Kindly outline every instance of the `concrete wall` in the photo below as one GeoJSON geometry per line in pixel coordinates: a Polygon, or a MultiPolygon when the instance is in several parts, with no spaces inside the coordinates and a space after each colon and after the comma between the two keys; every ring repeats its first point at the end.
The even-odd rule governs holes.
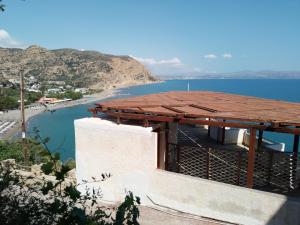
{"type": "Polygon", "coordinates": [[[150,186],[148,195],[154,203],[162,206],[171,207],[181,211],[194,214],[235,223],[252,225],[261,224],[280,224],[285,225],[300,224],[300,204],[299,200],[289,200],[284,196],[240,187],[217,182],[188,176],[160,170],[156,170],[152,175],[150,179],[150,186]]]}
{"type": "MultiPolygon", "coordinates": [[[[242,144],[244,136],[244,134],[246,131],[246,129],[231,128],[227,127],[225,129],[225,135],[224,144],[242,144]]],[[[222,140],[223,132],[223,128],[219,127],[210,127],[210,137],[215,140],[221,142],[222,140]]]]}
{"type": "MultiPolygon", "coordinates": [[[[299,199],[288,200],[285,196],[263,192],[226,184],[174,173],[156,169],[157,139],[156,133],[152,133],[150,128],[114,124],[108,121],[105,121],[95,118],[75,120],[76,152],[76,174],[78,181],[84,179],[88,179],[92,176],[99,178],[101,173],[108,172],[113,176],[104,182],[95,182],[88,185],[89,188],[96,188],[100,187],[103,194],[103,199],[110,201],[121,201],[124,197],[126,191],[131,190],[136,195],[140,197],[143,205],[149,205],[159,207],[166,207],[185,212],[235,223],[252,225],[259,224],[300,224],[300,206],[299,199]]],[[[83,191],[87,185],[80,185],[79,190],[83,191]]]]}
{"type": "MultiPolygon", "coordinates": [[[[284,152],[285,150],[285,143],[277,142],[266,139],[262,139],[262,147],[263,147],[269,150],[279,151],[284,152]]],[[[244,137],[243,145],[249,146],[250,134],[250,132],[248,131],[246,131],[244,137]]],[[[256,141],[257,139],[258,141],[258,137],[256,137],[256,141]]],[[[256,148],[257,146],[257,141],[256,142],[256,148]]]]}
{"type": "MultiPolygon", "coordinates": [[[[152,127],[147,128],[127,125],[118,125],[112,122],[95,118],[87,118],[83,119],[75,120],[75,125],[76,165],[76,179],[80,183],[84,180],[92,181],[92,176],[98,180],[101,179],[101,173],[110,173],[112,176],[107,181],[98,183],[91,184],[90,188],[101,186],[101,190],[107,201],[117,201],[122,200],[126,190],[134,190],[136,195],[142,196],[143,193],[147,192],[146,188],[148,188],[147,181],[149,174],[156,168],[157,162],[157,134],[152,132],[152,127]]],[[[85,184],[78,188],[84,191],[85,184]]]]}

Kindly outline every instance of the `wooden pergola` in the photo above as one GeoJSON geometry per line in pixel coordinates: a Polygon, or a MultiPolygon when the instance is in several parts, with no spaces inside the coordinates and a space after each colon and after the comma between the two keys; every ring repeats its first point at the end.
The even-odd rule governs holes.
{"type": "Polygon", "coordinates": [[[247,187],[253,187],[253,174],[255,155],[256,135],[256,131],[259,131],[258,140],[258,147],[262,143],[263,131],[294,134],[294,140],[293,151],[296,158],[298,154],[300,129],[300,103],[296,103],[246,96],[216,92],[202,91],[183,92],[179,91],[170,92],[118,99],[97,103],[95,107],[88,110],[96,116],[100,112],[116,118],[119,124],[122,119],[133,120],[143,120],[144,126],[148,126],[150,122],[177,122],[181,124],[198,124],[218,127],[222,127],[225,133],[225,127],[240,128],[250,129],[250,136],[247,175],[247,187]]]}

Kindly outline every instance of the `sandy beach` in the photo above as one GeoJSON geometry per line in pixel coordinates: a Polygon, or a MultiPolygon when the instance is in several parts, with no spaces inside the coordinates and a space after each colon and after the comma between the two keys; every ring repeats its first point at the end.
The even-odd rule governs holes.
{"type": "MultiPolygon", "coordinates": [[[[44,112],[51,110],[55,110],[63,108],[75,106],[75,105],[86,104],[94,102],[117,95],[119,91],[119,89],[111,89],[90,95],[86,95],[82,98],[77,100],[66,102],[54,104],[50,104],[46,107],[42,105],[31,105],[26,107],[25,112],[25,116],[27,122],[31,117],[32,117],[44,112]]],[[[0,135],[0,140],[8,140],[15,136],[15,135],[20,129],[20,117],[21,117],[19,108],[18,110],[9,110],[9,111],[2,114],[0,114],[0,121],[15,121],[16,123],[1,136],[0,135]]]]}

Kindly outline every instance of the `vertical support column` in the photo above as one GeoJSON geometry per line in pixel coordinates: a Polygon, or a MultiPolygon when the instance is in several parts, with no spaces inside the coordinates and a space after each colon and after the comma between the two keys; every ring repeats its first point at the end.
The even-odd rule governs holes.
{"type": "MultiPolygon", "coordinates": [[[[206,125],[208,126],[208,134],[207,132],[208,137],[210,137],[210,133],[211,129],[210,125],[206,125]]],[[[208,122],[209,121],[212,119],[208,118],[208,122]]]]}
{"type": "Polygon", "coordinates": [[[264,131],[260,130],[259,131],[258,139],[257,150],[260,150],[261,145],[262,145],[263,132],[264,131]]]}
{"type": "Polygon", "coordinates": [[[165,147],[164,158],[165,162],[164,169],[167,170],[168,170],[169,158],[169,124],[167,121],[165,124],[165,147]]]}
{"type": "MultiPolygon", "coordinates": [[[[257,147],[258,152],[259,151],[262,144],[263,132],[263,130],[259,130],[258,140],[257,147]]],[[[260,125],[264,125],[264,123],[260,123],[260,125]]]]}
{"type": "Polygon", "coordinates": [[[160,128],[158,132],[158,141],[157,158],[157,168],[164,170],[165,170],[165,160],[166,156],[165,156],[167,151],[166,146],[167,148],[166,140],[166,136],[165,125],[166,124],[162,123],[160,128]]]}
{"type": "Polygon", "coordinates": [[[252,128],[250,130],[250,137],[249,146],[248,159],[247,176],[247,187],[249,188],[253,188],[253,181],[254,169],[255,157],[255,153],[256,135],[256,129],[252,128]]]}
{"type": "MultiPolygon", "coordinates": [[[[222,138],[221,142],[223,146],[225,144],[225,140],[226,136],[225,138],[226,132],[226,131],[225,127],[222,127],[222,138]]],[[[223,122],[226,122],[226,120],[223,120],[223,122]]]]}
{"type": "Polygon", "coordinates": [[[178,133],[178,122],[172,122],[168,123],[168,162],[168,170],[174,172],[178,171],[177,170],[177,157],[178,133]]]}
{"type": "MultiPolygon", "coordinates": [[[[290,184],[290,188],[294,189],[296,185],[295,183],[296,179],[297,162],[298,158],[299,144],[299,135],[294,135],[293,152],[292,163],[292,167],[290,184]]],[[[295,128],[299,128],[299,126],[298,126],[295,128]]]]}
{"type": "Polygon", "coordinates": [[[298,155],[299,145],[299,135],[294,135],[294,139],[293,152],[294,154],[298,155]]]}

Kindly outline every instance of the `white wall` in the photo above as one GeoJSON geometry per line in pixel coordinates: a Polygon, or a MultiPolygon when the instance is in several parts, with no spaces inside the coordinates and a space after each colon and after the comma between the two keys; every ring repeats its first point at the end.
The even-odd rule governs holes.
{"type": "MultiPolygon", "coordinates": [[[[100,174],[104,172],[109,172],[113,176],[104,182],[95,182],[88,187],[101,187],[104,200],[113,201],[119,201],[123,200],[126,190],[131,190],[136,195],[140,197],[143,205],[160,206],[171,208],[185,212],[235,223],[252,225],[259,224],[300,224],[300,206],[299,199],[292,200],[280,195],[268,193],[184,175],[174,173],[156,169],[157,139],[156,133],[151,132],[151,128],[122,125],[117,125],[111,122],[95,118],[75,120],[76,158],[76,175],[78,181],[92,177],[100,178],[100,174]]],[[[83,191],[86,185],[80,185],[79,190],[83,191]]]]}
{"type": "MultiPolygon", "coordinates": [[[[246,129],[233,128],[225,127],[225,135],[224,144],[242,144],[244,136],[244,134],[246,131],[246,129]]],[[[222,141],[223,132],[223,128],[221,127],[215,127],[211,126],[210,129],[210,137],[215,140],[218,141],[222,141]]]]}
{"type": "MultiPolygon", "coordinates": [[[[106,200],[113,201],[118,201],[122,199],[126,190],[130,190],[134,191],[136,195],[141,195],[146,192],[148,187],[147,182],[149,175],[156,168],[157,162],[157,134],[153,132],[151,127],[147,128],[137,126],[119,125],[109,121],[96,118],[87,118],[83,119],[75,120],[76,165],[76,177],[78,182],[85,180],[92,181],[91,176],[101,180],[101,173],[110,173],[113,175],[107,181],[100,183],[102,191],[106,200]]],[[[79,188],[84,188],[84,185],[79,188]]]]}

